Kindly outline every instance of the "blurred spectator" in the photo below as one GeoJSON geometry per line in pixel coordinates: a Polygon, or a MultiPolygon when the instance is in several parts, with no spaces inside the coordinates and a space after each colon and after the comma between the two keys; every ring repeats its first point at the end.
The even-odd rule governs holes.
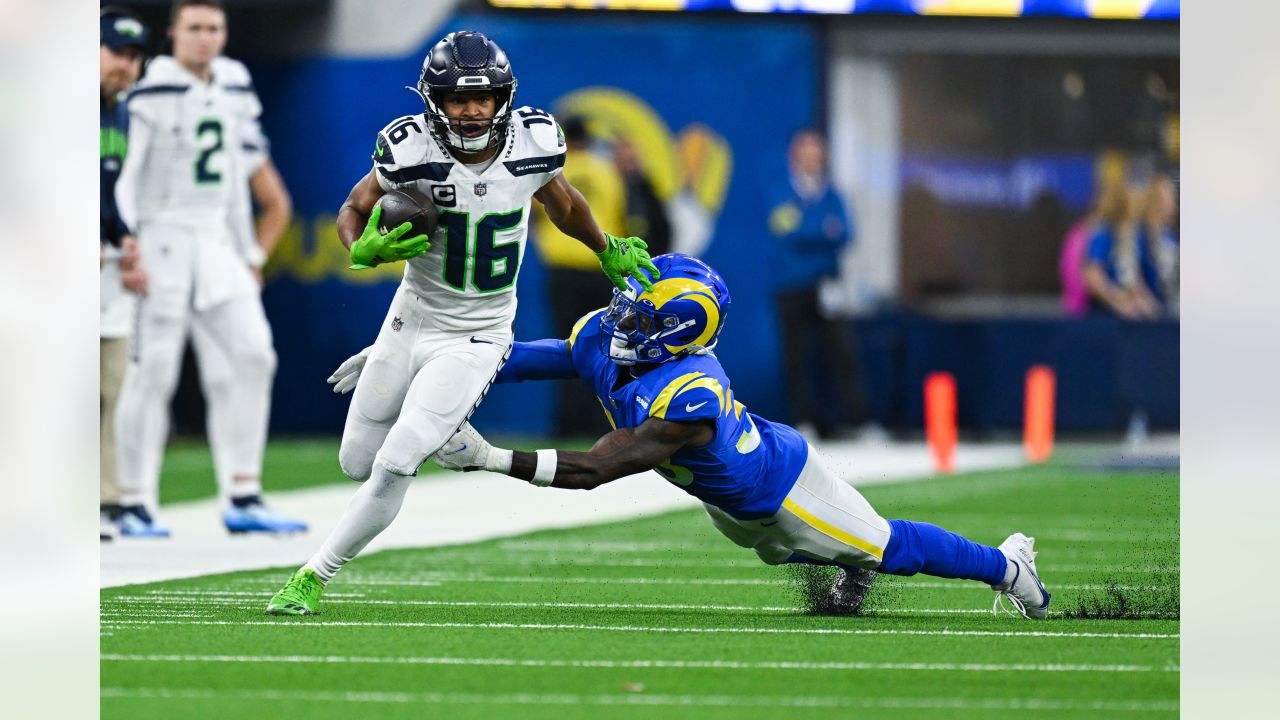
{"type": "Polygon", "coordinates": [[[147,276],[141,261],[138,245],[130,229],[120,217],[115,200],[115,186],[126,155],[129,116],[121,95],[139,78],[149,33],[139,18],[128,11],[116,8],[105,8],[100,14],[100,368],[100,540],[110,540],[114,535],[113,523],[120,513],[121,489],[118,482],[116,463],[116,442],[113,419],[128,360],[128,346],[137,295],[146,293],[147,276]]]}
{"type": "Polygon", "coordinates": [[[1101,180],[1096,188],[1087,213],[1068,230],[1065,236],[1060,257],[1059,268],[1062,285],[1062,307],[1067,316],[1079,317],[1088,313],[1090,302],[1090,289],[1085,276],[1085,265],[1091,239],[1103,228],[1103,218],[1107,203],[1116,202],[1117,192],[1125,192],[1123,180],[1101,180]]]}
{"type": "Polygon", "coordinates": [[[1165,314],[1176,313],[1179,285],[1179,240],[1173,229],[1176,222],[1178,208],[1175,188],[1171,178],[1164,174],[1156,174],[1141,194],[1140,224],[1138,228],[1138,249],[1142,281],[1165,314]]]}
{"type": "Polygon", "coordinates": [[[1137,200],[1134,193],[1124,182],[1105,186],[1099,201],[1099,225],[1090,239],[1083,267],[1083,275],[1092,297],[1091,309],[1113,312],[1121,317],[1136,319],[1155,317],[1159,311],[1158,304],[1147,287],[1140,272],[1141,254],[1138,237],[1137,200]]]}
{"type": "Polygon", "coordinates": [[[625,188],[625,224],[624,231],[626,235],[642,237],[648,244],[648,252],[654,257],[671,251],[671,228],[664,203],[659,199],[650,181],[641,168],[634,145],[626,137],[620,137],[614,144],[614,162],[621,175],[625,188]]]}
{"type": "MultiPolygon", "coordinates": [[[[609,297],[613,286],[601,272],[597,258],[585,245],[558,230],[542,212],[538,211],[534,244],[547,270],[547,289],[554,331],[566,337],[578,318],[601,305],[601,299],[609,297]]],[[[623,180],[612,162],[588,150],[588,139],[584,117],[569,116],[559,122],[567,143],[564,176],[586,199],[603,231],[624,236],[626,192],[623,180]]],[[[557,431],[561,435],[596,435],[608,429],[597,401],[589,388],[578,382],[558,381],[557,431]]]]}
{"type": "Polygon", "coordinates": [[[817,131],[805,130],[792,137],[789,153],[789,184],[777,188],[767,223],[775,241],[770,269],[773,274],[776,307],[781,326],[792,424],[811,437],[817,432],[824,436],[841,435],[848,428],[839,421],[833,426],[824,410],[817,407],[818,392],[835,404],[835,413],[844,416],[843,422],[857,427],[868,420],[859,364],[848,324],[822,316],[817,291],[821,279],[838,276],[840,254],[852,241],[854,229],[843,202],[831,186],[826,167],[826,141],[817,131]],[[822,375],[813,376],[808,365],[816,359],[823,364],[822,375]],[[812,347],[815,335],[821,346],[812,347]],[[835,395],[827,389],[834,383],[835,395]]]}

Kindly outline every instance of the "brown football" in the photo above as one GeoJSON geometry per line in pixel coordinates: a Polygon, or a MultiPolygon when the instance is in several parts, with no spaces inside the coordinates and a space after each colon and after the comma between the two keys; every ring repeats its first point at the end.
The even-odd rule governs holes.
{"type": "Polygon", "coordinates": [[[406,221],[412,223],[412,230],[402,237],[412,237],[420,234],[431,235],[437,227],[439,216],[438,210],[429,198],[411,190],[397,189],[384,194],[378,202],[381,212],[379,219],[379,233],[386,234],[406,221]]]}

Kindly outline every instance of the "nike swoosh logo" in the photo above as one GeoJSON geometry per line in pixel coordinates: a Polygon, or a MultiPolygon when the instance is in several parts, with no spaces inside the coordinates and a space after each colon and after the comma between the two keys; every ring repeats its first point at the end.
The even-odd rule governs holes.
{"type": "Polygon", "coordinates": [[[468,447],[468,445],[464,443],[462,446],[452,451],[444,453],[445,455],[449,455],[456,454],[460,452],[465,451],[468,447]]]}
{"type": "Polygon", "coordinates": [[[474,336],[470,336],[470,343],[477,343],[490,344],[497,345],[498,343],[478,338],[474,336]]]}
{"type": "Polygon", "coordinates": [[[704,401],[695,405],[686,404],[686,412],[694,412],[699,408],[707,404],[708,401],[704,401]]]}

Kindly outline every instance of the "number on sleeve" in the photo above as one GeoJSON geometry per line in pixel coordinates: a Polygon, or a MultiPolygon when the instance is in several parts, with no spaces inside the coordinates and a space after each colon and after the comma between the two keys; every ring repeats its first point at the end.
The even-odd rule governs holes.
{"type": "Polygon", "coordinates": [[[414,118],[410,117],[403,120],[390,128],[387,133],[388,138],[392,144],[397,144],[406,139],[410,128],[417,133],[422,132],[414,118]]]}
{"type": "Polygon", "coordinates": [[[531,109],[527,110],[522,110],[518,111],[518,115],[522,118],[524,127],[528,128],[536,124],[545,124],[552,125],[553,123],[550,114],[544,111],[536,109],[531,109]]]}

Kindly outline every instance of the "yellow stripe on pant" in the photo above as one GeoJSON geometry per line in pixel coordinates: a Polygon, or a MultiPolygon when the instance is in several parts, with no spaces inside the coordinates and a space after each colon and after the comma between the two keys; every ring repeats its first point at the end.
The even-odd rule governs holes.
{"type": "Polygon", "coordinates": [[[883,559],[883,549],[875,546],[819,518],[801,507],[788,497],[784,499],[783,506],[813,528],[830,537],[860,550],[872,556],[879,561],[883,559]]]}

